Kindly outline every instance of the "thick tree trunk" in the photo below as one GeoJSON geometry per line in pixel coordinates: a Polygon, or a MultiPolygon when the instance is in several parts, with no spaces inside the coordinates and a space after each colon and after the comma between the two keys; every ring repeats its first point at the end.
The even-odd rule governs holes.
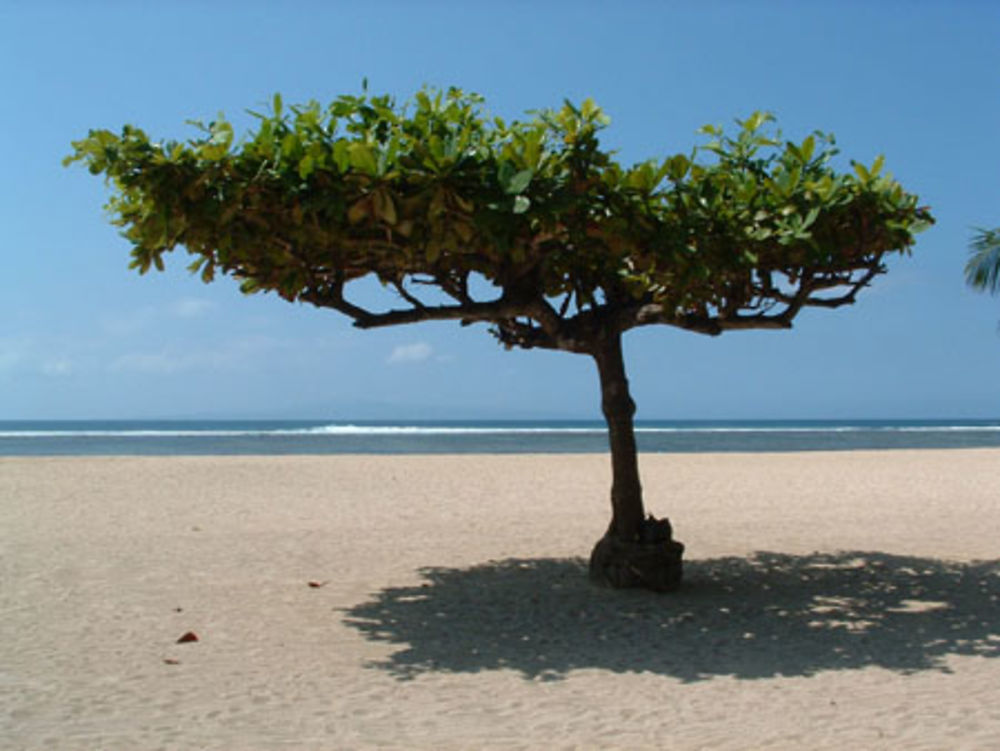
{"type": "Polygon", "coordinates": [[[637,540],[642,522],[645,516],[639,472],[633,420],[636,407],[630,395],[625,369],[620,334],[608,339],[595,354],[600,379],[602,412],[608,425],[612,470],[611,502],[613,514],[609,532],[624,541],[637,540]]]}
{"type": "Polygon", "coordinates": [[[681,581],[683,544],[672,540],[672,530],[668,519],[645,518],[633,420],[635,405],[630,395],[625,371],[620,332],[605,338],[594,351],[601,385],[602,411],[608,426],[612,469],[612,487],[611,491],[612,519],[607,532],[594,548],[590,562],[590,576],[595,582],[616,587],[644,587],[658,591],[677,589],[681,581]]]}

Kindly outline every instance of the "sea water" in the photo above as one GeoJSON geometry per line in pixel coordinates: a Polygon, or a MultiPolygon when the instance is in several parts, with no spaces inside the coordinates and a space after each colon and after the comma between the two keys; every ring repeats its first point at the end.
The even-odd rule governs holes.
{"type": "MultiPolygon", "coordinates": [[[[330,454],[564,453],[607,452],[607,428],[599,421],[358,421],[308,420],[229,421],[0,421],[0,456],[89,455],[241,455],[330,454]]],[[[960,420],[662,421],[641,421],[636,422],[636,437],[640,452],[770,452],[893,449],[1000,447],[1000,420],[960,420]]]]}

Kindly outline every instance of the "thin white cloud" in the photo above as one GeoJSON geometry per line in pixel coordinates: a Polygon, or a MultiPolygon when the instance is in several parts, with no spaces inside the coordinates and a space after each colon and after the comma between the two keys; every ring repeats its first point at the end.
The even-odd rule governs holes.
{"type": "Polygon", "coordinates": [[[266,336],[251,336],[240,338],[213,348],[200,347],[179,349],[175,347],[168,347],[159,351],[125,353],[112,360],[107,367],[111,372],[168,375],[180,372],[200,371],[205,372],[240,370],[249,367],[255,367],[269,359],[273,359],[289,349],[289,342],[266,336]]]}
{"type": "Polygon", "coordinates": [[[130,353],[117,357],[110,365],[110,371],[115,372],[127,372],[162,375],[175,373],[186,368],[183,360],[164,353],[130,353]]]}
{"type": "Polygon", "coordinates": [[[129,336],[137,333],[144,329],[154,318],[154,311],[150,306],[127,313],[115,314],[107,314],[102,317],[101,324],[104,332],[112,336],[121,337],[129,336]]]}
{"type": "Polygon", "coordinates": [[[0,340],[0,372],[11,371],[22,362],[24,358],[23,351],[23,345],[11,340],[0,340]]]}
{"type": "Polygon", "coordinates": [[[197,298],[182,298],[172,302],[155,306],[146,306],[131,311],[105,314],[101,320],[102,328],[107,334],[118,337],[130,336],[141,332],[153,326],[164,319],[178,319],[182,320],[200,318],[217,306],[214,302],[197,298]]]}
{"type": "Polygon", "coordinates": [[[19,372],[32,375],[57,376],[71,375],[76,369],[71,356],[57,350],[68,350],[67,346],[51,342],[47,343],[38,337],[22,337],[18,339],[0,340],[0,373],[10,373],[19,372]]]}
{"type": "Polygon", "coordinates": [[[195,298],[185,298],[175,302],[168,306],[168,311],[171,316],[178,318],[196,318],[204,315],[216,306],[214,302],[195,298]]]}
{"type": "Polygon", "coordinates": [[[433,353],[433,348],[425,342],[416,342],[416,343],[405,345],[400,345],[394,348],[387,360],[387,364],[402,364],[422,362],[428,360],[433,353]]]}
{"type": "Polygon", "coordinates": [[[64,358],[59,359],[44,361],[41,366],[41,372],[47,376],[65,376],[72,375],[75,369],[71,361],[64,358]]]}

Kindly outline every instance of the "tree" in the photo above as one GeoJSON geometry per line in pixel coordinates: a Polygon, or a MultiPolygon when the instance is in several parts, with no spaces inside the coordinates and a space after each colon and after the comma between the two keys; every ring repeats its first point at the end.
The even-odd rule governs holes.
{"type": "Polygon", "coordinates": [[[315,102],[286,110],[277,95],[269,113],[253,113],[258,127],[236,144],[232,125],[221,116],[188,142],[153,142],[137,127],[91,131],[66,161],[84,161],[93,174],[104,174],[115,190],[107,206],[132,247],[132,267],[141,272],[163,268],[163,253],[183,245],[195,258],[188,268],[210,282],[218,271],[241,280],[243,292],[273,291],[284,298],[342,312],[363,329],[436,320],[486,324],[504,347],[541,348],[588,355],[596,363],[612,455],[611,523],[591,555],[591,576],[606,584],[668,590],[680,583],[682,545],[673,540],[669,522],[645,516],[633,427],[634,410],[622,355],[622,334],[636,327],[663,324],[707,335],[746,329],[788,329],[802,309],[847,306],[882,271],[886,254],[907,252],[931,214],[882,170],[883,159],[840,175],[831,166],[834,138],[817,131],[799,143],[781,140],[768,114],[756,113],[738,123],[735,137],[714,126],[701,129],[708,142],[691,152],[622,167],[599,143],[598,134],[609,121],[591,100],[509,123],[486,115],[481,97],[456,90],[423,89],[401,107],[390,96],[342,96],[325,108],[315,102]],[[373,274],[395,298],[393,305],[373,310],[348,297],[350,282],[373,274]]]}
{"type": "Polygon", "coordinates": [[[970,244],[970,256],[965,268],[966,282],[975,289],[988,291],[995,294],[1000,292],[1000,227],[989,230],[980,228],[970,244]]]}

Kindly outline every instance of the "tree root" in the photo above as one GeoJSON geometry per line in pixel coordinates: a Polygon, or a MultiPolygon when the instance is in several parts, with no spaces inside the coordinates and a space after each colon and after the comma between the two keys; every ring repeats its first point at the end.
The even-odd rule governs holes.
{"type": "Polygon", "coordinates": [[[641,524],[638,539],[629,541],[618,538],[611,530],[597,542],[592,552],[589,567],[589,578],[595,583],[616,588],[630,588],[641,587],[660,592],[670,592],[680,587],[683,573],[682,557],[685,545],[673,540],[671,526],[667,519],[657,520],[651,516],[641,524]]]}

